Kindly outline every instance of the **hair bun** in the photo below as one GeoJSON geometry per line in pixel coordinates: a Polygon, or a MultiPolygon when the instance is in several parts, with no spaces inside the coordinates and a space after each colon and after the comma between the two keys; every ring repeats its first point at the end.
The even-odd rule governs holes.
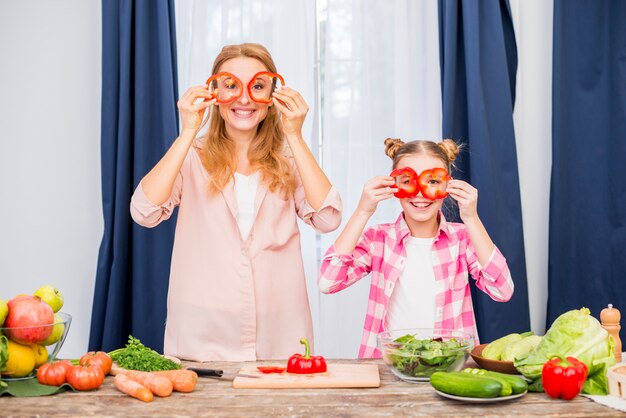
{"type": "Polygon", "coordinates": [[[384,142],[386,148],[385,151],[386,155],[393,160],[398,150],[404,143],[401,139],[397,138],[387,138],[384,142]]]}
{"type": "Polygon", "coordinates": [[[443,139],[439,144],[440,148],[444,151],[448,158],[450,164],[452,165],[456,159],[460,152],[459,146],[451,139],[443,139]]]}

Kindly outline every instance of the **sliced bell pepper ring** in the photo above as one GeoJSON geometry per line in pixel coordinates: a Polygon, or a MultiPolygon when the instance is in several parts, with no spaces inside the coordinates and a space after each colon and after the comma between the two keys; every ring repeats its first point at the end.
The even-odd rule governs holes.
{"type": "Polygon", "coordinates": [[[434,169],[425,170],[418,176],[418,183],[422,194],[426,199],[433,200],[445,198],[448,194],[446,190],[448,182],[451,178],[446,170],[442,168],[432,168],[434,169]]]}
{"type": "Polygon", "coordinates": [[[299,353],[293,354],[288,360],[287,369],[287,373],[304,374],[322,373],[327,371],[327,365],[325,359],[321,356],[310,356],[310,346],[308,340],[305,338],[301,338],[299,342],[305,346],[305,354],[303,355],[299,353]]]}
{"type": "Polygon", "coordinates": [[[254,102],[266,104],[272,102],[272,94],[277,88],[278,81],[281,87],[285,85],[283,77],[279,74],[266,71],[262,71],[254,75],[248,84],[247,89],[249,96],[254,102]]]}
{"type": "Polygon", "coordinates": [[[272,366],[257,366],[257,369],[261,372],[265,374],[278,373],[283,373],[286,369],[286,367],[272,366]]]}
{"type": "Polygon", "coordinates": [[[588,371],[586,364],[573,357],[567,357],[565,360],[560,357],[555,357],[544,364],[542,371],[542,384],[546,394],[552,398],[561,398],[565,400],[570,400],[576,397],[580,392],[587,377],[588,371]]]}
{"type": "Polygon", "coordinates": [[[238,99],[243,93],[243,89],[242,82],[233,74],[226,72],[220,72],[213,75],[204,83],[208,86],[209,93],[212,95],[212,99],[216,99],[217,103],[226,104],[238,99]]]}
{"type": "Polygon", "coordinates": [[[393,196],[400,198],[408,198],[413,197],[417,195],[419,191],[418,182],[418,175],[412,168],[408,167],[394,169],[390,174],[391,177],[394,177],[397,189],[399,190],[393,196]]]}

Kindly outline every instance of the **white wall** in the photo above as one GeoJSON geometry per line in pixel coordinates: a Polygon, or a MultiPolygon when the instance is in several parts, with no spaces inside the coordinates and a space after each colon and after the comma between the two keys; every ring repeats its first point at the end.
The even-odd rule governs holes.
{"type": "Polygon", "coordinates": [[[100,180],[101,21],[101,3],[97,0],[30,0],[24,1],[0,0],[0,205],[0,298],[7,300],[20,293],[31,293],[44,284],[52,284],[62,291],[65,298],[64,311],[74,316],[61,356],[75,358],[87,350],[98,248],[103,231],[100,180]]]}

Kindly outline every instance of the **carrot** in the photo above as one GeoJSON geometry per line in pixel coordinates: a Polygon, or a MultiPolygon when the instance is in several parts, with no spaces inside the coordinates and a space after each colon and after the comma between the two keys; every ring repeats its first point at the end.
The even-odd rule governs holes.
{"type": "Polygon", "coordinates": [[[145,402],[150,402],[153,400],[153,396],[152,392],[148,388],[137,382],[133,380],[124,374],[120,374],[115,376],[114,381],[115,386],[121,391],[131,396],[141,400],[145,402]]]}
{"type": "Polygon", "coordinates": [[[130,378],[147,387],[154,394],[161,397],[165,397],[170,396],[173,390],[173,383],[166,377],[156,375],[152,372],[148,372],[129,370],[123,373],[130,378]]]}
{"type": "Polygon", "coordinates": [[[197,383],[198,377],[197,373],[195,371],[187,370],[173,370],[161,371],[149,372],[160,376],[165,377],[171,381],[173,385],[173,390],[180,392],[191,392],[195,387],[197,383]]]}

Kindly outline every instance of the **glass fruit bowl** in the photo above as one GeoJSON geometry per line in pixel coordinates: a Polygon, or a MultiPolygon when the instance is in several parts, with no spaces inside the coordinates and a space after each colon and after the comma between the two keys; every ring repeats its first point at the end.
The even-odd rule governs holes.
{"type": "Polygon", "coordinates": [[[463,368],[474,345],[473,336],[467,333],[448,329],[426,328],[391,330],[378,334],[377,345],[384,361],[394,375],[407,382],[429,381],[431,375],[438,371],[457,371],[463,368]]]}
{"type": "Polygon", "coordinates": [[[0,338],[6,337],[9,357],[1,376],[2,380],[16,380],[29,379],[35,377],[37,367],[45,362],[55,360],[62,347],[68,333],[72,319],[72,315],[62,312],[57,312],[54,316],[54,323],[45,325],[16,327],[0,327],[0,338]]]}

